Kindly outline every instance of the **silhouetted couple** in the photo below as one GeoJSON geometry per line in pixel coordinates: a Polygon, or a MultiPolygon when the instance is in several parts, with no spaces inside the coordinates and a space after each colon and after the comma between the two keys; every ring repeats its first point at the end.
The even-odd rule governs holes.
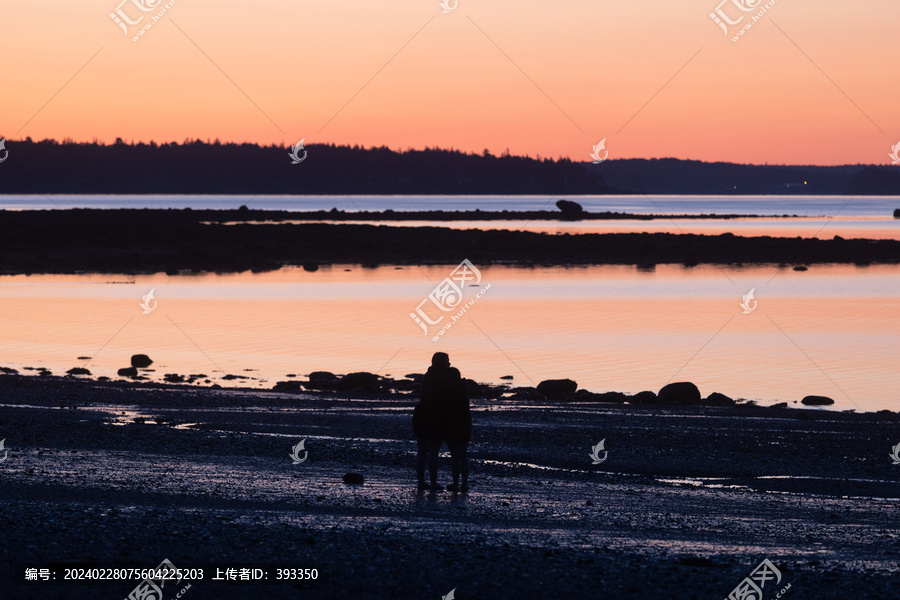
{"type": "Polygon", "coordinates": [[[453,483],[446,488],[451,491],[468,491],[467,445],[471,439],[472,425],[466,382],[462,379],[458,369],[451,367],[449,357],[446,353],[438,352],[433,355],[432,364],[423,378],[421,390],[421,399],[414,409],[413,418],[413,428],[418,444],[416,467],[419,489],[437,491],[444,488],[437,483],[438,457],[442,442],[446,442],[451,454],[451,467],[453,483]],[[426,465],[430,475],[430,484],[425,481],[426,465]]]}

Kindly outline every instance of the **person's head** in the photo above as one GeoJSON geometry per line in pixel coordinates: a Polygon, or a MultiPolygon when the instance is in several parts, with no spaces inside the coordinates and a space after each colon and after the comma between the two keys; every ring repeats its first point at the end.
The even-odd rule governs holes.
{"type": "Polygon", "coordinates": [[[432,358],[432,366],[436,368],[446,369],[450,367],[450,360],[448,354],[443,352],[435,352],[432,358]]]}

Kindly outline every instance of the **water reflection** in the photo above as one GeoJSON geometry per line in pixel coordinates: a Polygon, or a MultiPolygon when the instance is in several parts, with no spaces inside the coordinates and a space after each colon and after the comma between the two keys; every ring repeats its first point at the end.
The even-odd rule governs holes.
{"type": "Polygon", "coordinates": [[[86,367],[95,376],[117,377],[117,369],[129,366],[131,354],[146,353],[155,361],[146,377],[161,381],[165,374],[207,373],[212,384],[270,389],[276,381],[299,380],[316,369],[341,373],[368,371],[399,378],[424,371],[434,350],[447,351],[466,376],[484,382],[531,386],[544,379],[570,377],[592,392],[656,390],[673,379],[695,381],[704,395],[716,391],[738,398],[794,402],[811,393],[833,397],[838,409],[896,409],[898,330],[900,319],[896,266],[817,265],[802,273],[774,265],[731,268],[659,265],[653,272],[629,266],[552,268],[480,267],[491,289],[436,343],[409,318],[409,313],[451,270],[444,266],[365,269],[340,265],[309,273],[297,268],[265,273],[124,276],[92,275],[0,276],[0,365],[19,369],[45,367],[59,375],[73,367],[86,367]],[[739,303],[751,288],[759,304],[751,314],[744,314],[739,303]],[[139,301],[152,288],[159,306],[145,315],[139,301]],[[247,377],[225,380],[224,374],[247,377]]]}

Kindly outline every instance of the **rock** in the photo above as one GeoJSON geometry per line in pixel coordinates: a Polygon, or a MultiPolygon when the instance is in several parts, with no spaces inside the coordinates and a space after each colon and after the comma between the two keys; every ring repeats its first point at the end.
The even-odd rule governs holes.
{"type": "Polygon", "coordinates": [[[780,402],[782,403],[777,403],[770,406],[769,408],[774,409],[781,409],[789,407],[787,402],[780,402]]]}
{"type": "Polygon", "coordinates": [[[496,387],[489,384],[482,384],[470,379],[464,379],[463,380],[470,399],[476,398],[491,399],[499,399],[505,392],[509,391],[507,388],[499,386],[496,387]]]}
{"type": "Polygon", "coordinates": [[[657,403],[657,396],[655,392],[649,391],[642,391],[635,395],[630,398],[629,403],[632,404],[652,405],[657,403]]]}
{"type": "Polygon", "coordinates": [[[699,404],[701,400],[701,395],[697,386],[689,382],[678,382],[665,385],[658,394],[658,404],[672,404],[695,405],[699,404]]]}
{"type": "Polygon", "coordinates": [[[620,392],[616,392],[594,393],[583,389],[576,391],[575,398],[580,401],[592,402],[623,403],[627,400],[627,396],[620,392]]]}
{"type": "Polygon", "coordinates": [[[406,374],[404,377],[413,381],[417,383],[421,383],[424,377],[424,374],[416,373],[412,373],[410,374],[406,374]]]}
{"type": "Polygon", "coordinates": [[[513,380],[515,376],[511,375],[506,375],[499,378],[502,380],[513,380]]]}
{"type": "Polygon", "coordinates": [[[0,373],[9,374],[17,374],[18,372],[16,369],[8,367],[0,367],[0,373]]]}
{"type": "Polygon", "coordinates": [[[537,387],[537,391],[547,396],[561,396],[574,395],[577,390],[577,383],[569,379],[558,379],[556,380],[545,380],[540,382],[537,387]]]}
{"type": "Polygon", "coordinates": [[[379,377],[374,374],[366,372],[358,372],[345,375],[337,382],[337,389],[341,391],[352,391],[356,390],[375,391],[379,390],[379,377]]]}
{"type": "Polygon", "coordinates": [[[303,388],[302,382],[297,381],[278,381],[273,388],[274,391],[285,392],[301,392],[303,388]]]}
{"type": "Polygon", "coordinates": [[[147,355],[143,354],[136,354],[131,357],[131,363],[132,367],[137,368],[145,368],[150,366],[154,362],[147,355]]]}
{"type": "Polygon", "coordinates": [[[793,270],[799,272],[803,272],[808,271],[808,268],[805,266],[797,266],[793,267],[793,270]]]}
{"type": "Polygon", "coordinates": [[[164,374],[164,381],[171,383],[182,383],[185,381],[185,377],[182,375],[174,373],[164,374]]]}
{"type": "Polygon", "coordinates": [[[900,218],[900,208],[894,210],[893,215],[894,218],[900,218]]]}
{"type": "Polygon", "coordinates": [[[76,367],[69,370],[65,372],[70,375],[91,375],[91,372],[85,368],[76,367]]]}
{"type": "Polygon", "coordinates": [[[736,405],[736,401],[729,397],[723,394],[716,392],[714,392],[705,399],[704,404],[710,406],[732,406],[736,405]]]}
{"type": "Polygon", "coordinates": [[[307,389],[323,391],[329,391],[334,390],[337,384],[337,376],[332,373],[324,371],[317,371],[309,374],[309,381],[304,385],[307,389]]]}
{"type": "Polygon", "coordinates": [[[801,404],[809,406],[825,406],[834,404],[834,400],[830,398],[823,396],[810,395],[805,397],[801,400],[801,404]]]}
{"type": "Polygon", "coordinates": [[[364,475],[357,473],[347,473],[343,475],[343,483],[351,485],[362,485],[364,482],[364,475]]]}
{"type": "Polygon", "coordinates": [[[305,271],[310,272],[316,272],[319,268],[318,264],[312,263],[304,263],[302,266],[305,271]]]}
{"type": "Polygon", "coordinates": [[[562,199],[556,202],[556,205],[566,218],[579,218],[583,212],[583,208],[579,203],[562,199]]]}
{"type": "Polygon", "coordinates": [[[126,368],[122,368],[117,371],[117,375],[124,377],[137,377],[138,373],[136,367],[130,367],[126,368]]]}
{"type": "Polygon", "coordinates": [[[506,397],[509,399],[516,400],[539,400],[544,398],[534,387],[516,387],[506,391],[512,395],[506,397]]]}
{"type": "Polygon", "coordinates": [[[221,378],[224,380],[228,380],[245,379],[249,379],[249,377],[247,376],[239,375],[227,374],[221,378]]]}

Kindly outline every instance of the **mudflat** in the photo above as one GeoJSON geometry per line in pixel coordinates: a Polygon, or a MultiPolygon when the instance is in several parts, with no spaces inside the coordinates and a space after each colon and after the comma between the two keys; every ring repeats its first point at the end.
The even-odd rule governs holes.
{"type": "MultiPolygon", "coordinates": [[[[859,414],[796,408],[658,406],[539,400],[472,399],[474,434],[470,448],[471,488],[467,494],[416,491],[413,465],[415,446],[410,423],[415,398],[228,390],[0,375],[0,436],[9,455],[0,465],[0,595],[4,598],[125,598],[138,581],[87,585],[15,583],[12,576],[25,565],[55,562],[154,567],[166,559],[183,570],[207,564],[317,567],[321,578],[314,584],[252,585],[193,582],[182,598],[439,599],[454,589],[457,599],[586,598],[670,599],[725,598],[766,558],[779,570],[780,579],[765,582],[764,597],[800,598],[895,599],[900,550],[900,468],[887,456],[900,439],[900,414],[886,412],[859,414]],[[289,454],[302,439],[307,458],[297,465],[289,454]],[[348,472],[363,474],[363,485],[346,485],[341,479],[348,472]],[[599,465],[588,455],[604,439],[599,465]]],[[[443,456],[439,482],[449,483],[449,458],[443,456]]]]}

